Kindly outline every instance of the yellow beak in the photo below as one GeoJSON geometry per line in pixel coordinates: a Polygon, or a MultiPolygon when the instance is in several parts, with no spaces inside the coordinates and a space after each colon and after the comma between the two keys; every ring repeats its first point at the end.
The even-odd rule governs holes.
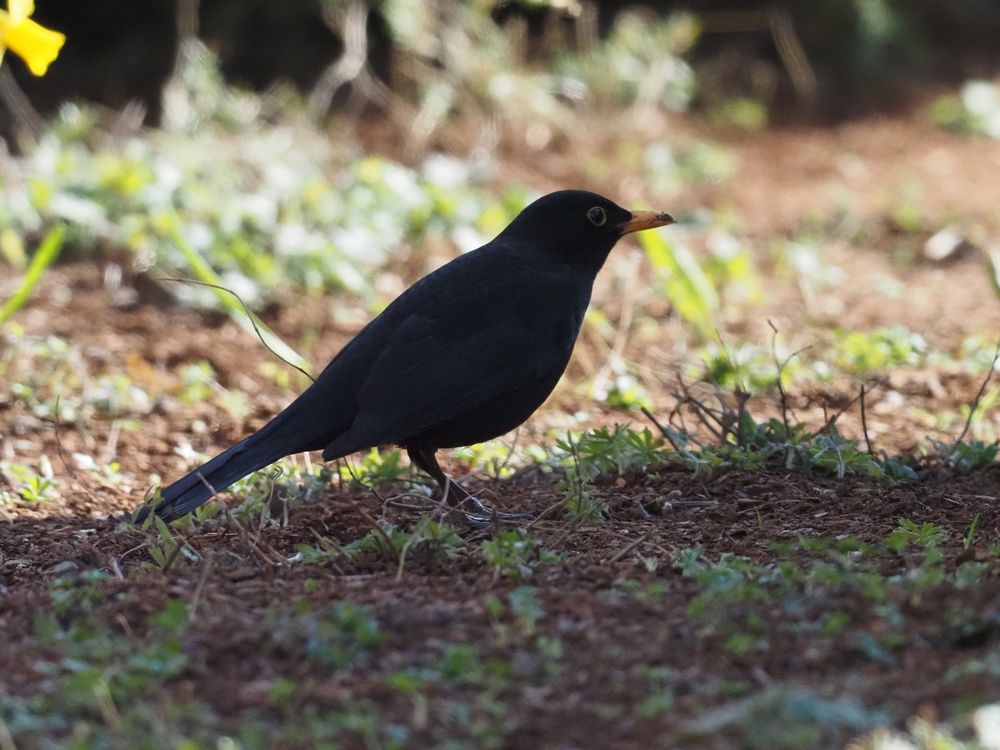
{"type": "Polygon", "coordinates": [[[664,212],[659,212],[643,210],[641,211],[632,211],[632,218],[622,225],[622,233],[625,234],[668,225],[676,223],[673,217],[664,212]]]}

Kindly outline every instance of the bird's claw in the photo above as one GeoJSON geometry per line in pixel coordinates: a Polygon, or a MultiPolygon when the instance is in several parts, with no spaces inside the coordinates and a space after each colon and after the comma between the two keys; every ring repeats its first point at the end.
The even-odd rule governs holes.
{"type": "Polygon", "coordinates": [[[503,512],[489,507],[484,504],[474,495],[450,478],[446,478],[444,501],[454,508],[453,516],[458,516],[471,525],[482,528],[488,527],[496,523],[504,523],[511,524],[531,520],[536,516],[532,513],[520,512],[503,512]],[[453,502],[449,496],[452,490],[460,492],[465,496],[459,501],[453,502]]]}
{"type": "Polygon", "coordinates": [[[498,511],[485,505],[475,496],[466,492],[466,497],[457,507],[467,506],[471,507],[471,512],[465,511],[460,511],[466,521],[475,526],[485,527],[491,525],[494,521],[494,516],[500,523],[515,523],[533,519],[535,514],[524,512],[508,512],[498,511]]]}
{"type": "Polygon", "coordinates": [[[467,524],[476,528],[489,528],[496,523],[499,524],[512,525],[535,518],[533,513],[517,513],[495,512],[495,514],[481,515],[473,513],[454,510],[452,513],[452,517],[467,524]]]}

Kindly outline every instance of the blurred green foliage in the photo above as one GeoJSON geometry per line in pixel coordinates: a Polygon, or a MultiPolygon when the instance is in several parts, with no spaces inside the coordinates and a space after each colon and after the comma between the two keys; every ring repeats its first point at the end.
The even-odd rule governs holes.
{"type": "Polygon", "coordinates": [[[994,83],[980,80],[971,80],[964,85],[957,96],[951,95],[942,96],[935,100],[930,109],[931,118],[937,124],[964,133],[1000,139],[1000,86],[994,83]]]}
{"type": "MultiPolygon", "coordinates": [[[[995,62],[995,40],[1000,34],[1000,7],[992,0],[855,0],[850,2],[822,0],[658,3],[603,0],[474,0],[470,2],[386,0],[302,0],[280,4],[239,0],[176,5],[195,17],[181,19],[180,28],[197,28],[213,49],[221,50],[227,76],[262,90],[283,79],[309,89],[349,46],[351,62],[340,72],[341,104],[355,93],[374,94],[381,109],[396,95],[426,121],[447,110],[490,109],[501,101],[522,112],[551,113],[581,95],[612,104],[657,101],[679,109],[694,95],[720,122],[752,129],[766,122],[767,106],[813,95],[822,109],[851,113],[860,106],[883,107],[902,93],[901,78],[955,79],[995,62]],[[360,73],[358,52],[368,68],[360,73]]],[[[175,4],[125,9],[116,0],[93,0],[83,16],[71,4],[45,3],[38,8],[45,22],[68,33],[72,43],[43,86],[30,86],[48,105],[81,96],[118,108],[137,96],[153,106],[179,40],[170,19],[175,4]],[[119,24],[113,36],[105,32],[113,22],[119,24]]]]}
{"type": "MultiPolygon", "coordinates": [[[[332,141],[289,110],[278,125],[259,118],[266,100],[224,87],[206,50],[201,51],[167,91],[164,130],[115,136],[98,126],[95,111],[67,104],[40,143],[0,177],[0,233],[31,236],[54,222],[65,223],[67,240],[77,253],[123,248],[131,252],[134,271],[157,269],[170,275],[192,275],[191,250],[210,264],[220,281],[254,306],[289,288],[310,290],[347,289],[375,303],[377,274],[394,252],[421,245],[431,236],[467,251],[501,228],[526,202],[529,194],[514,187],[497,202],[480,188],[475,165],[440,155],[429,155],[417,169],[355,151],[354,145],[332,141]]],[[[176,288],[179,297],[211,305],[214,295],[204,288],[176,288]]]]}
{"type": "Polygon", "coordinates": [[[661,106],[672,111],[686,111],[695,92],[695,73],[683,57],[694,47],[702,31],[695,16],[683,13],[656,18],[633,11],[625,11],[617,18],[608,36],[584,55],[565,49],[560,51],[555,62],[555,71],[568,78],[564,88],[577,81],[584,86],[579,93],[591,96],[600,103],[626,105],[635,103],[661,106]]]}
{"type": "Polygon", "coordinates": [[[877,372],[883,372],[905,366],[914,367],[920,364],[928,347],[922,336],[898,324],[867,332],[855,331],[842,333],[837,344],[836,362],[841,368],[858,376],[862,376],[877,372]]]}

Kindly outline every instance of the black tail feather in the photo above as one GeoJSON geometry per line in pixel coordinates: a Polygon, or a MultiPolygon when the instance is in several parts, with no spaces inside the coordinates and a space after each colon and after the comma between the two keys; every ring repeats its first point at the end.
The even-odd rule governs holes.
{"type": "MultiPolygon", "coordinates": [[[[220,492],[235,482],[285,456],[311,449],[311,445],[301,447],[295,435],[281,436],[280,425],[288,423],[280,416],[257,432],[231,447],[162,490],[160,502],[153,509],[157,516],[167,521],[174,520],[195,510],[209,500],[215,493],[220,492]]],[[[143,507],[135,517],[137,522],[143,522],[150,511],[143,507]]]]}

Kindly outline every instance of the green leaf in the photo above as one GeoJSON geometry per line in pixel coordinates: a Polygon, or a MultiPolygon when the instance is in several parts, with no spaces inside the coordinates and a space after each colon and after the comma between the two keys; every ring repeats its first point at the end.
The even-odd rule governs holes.
{"type": "Polygon", "coordinates": [[[987,259],[990,267],[990,280],[995,293],[1000,297],[1000,249],[991,249],[987,255],[987,259]]]}
{"type": "Polygon", "coordinates": [[[643,232],[638,235],[648,257],[661,278],[665,295],[684,319],[695,326],[702,338],[710,338],[715,328],[715,316],[719,303],[718,296],[711,282],[693,255],[682,244],[669,242],[660,232],[643,232]]]}
{"type": "Polygon", "coordinates": [[[34,289],[44,273],[56,260],[63,246],[65,240],[66,226],[58,223],[45,237],[32,259],[19,288],[0,308],[0,326],[25,305],[34,289]]]}

